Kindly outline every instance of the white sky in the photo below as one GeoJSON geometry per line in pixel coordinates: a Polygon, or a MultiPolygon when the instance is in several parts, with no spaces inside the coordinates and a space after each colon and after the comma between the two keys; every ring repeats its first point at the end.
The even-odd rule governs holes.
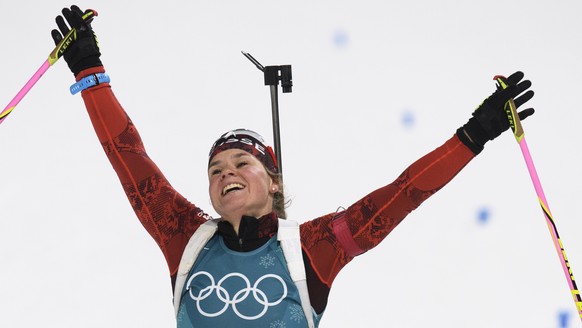
{"type": "MultiPolygon", "coordinates": [[[[114,91],[138,127],[150,155],[180,193],[211,213],[205,169],[209,146],[225,130],[248,126],[272,140],[269,91],[263,84],[262,75],[239,51],[248,51],[264,65],[293,65],[294,92],[279,95],[286,191],[292,202],[288,216],[301,222],[347,206],[369,192],[394,180],[405,167],[449,138],[494,87],[493,76],[523,70],[534,85],[536,114],[524,122],[525,134],[574,273],[582,278],[582,225],[579,126],[582,116],[579,99],[582,73],[580,1],[425,1],[178,1],[150,2],[105,0],[77,2],[100,12],[94,23],[114,91]],[[404,125],[406,114],[413,122],[404,125]]],[[[170,282],[164,258],[135,216],[93,132],[79,95],[71,96],[67,88],[75,81],[63,60],[52,67],[0,127],[0,162],[3,167],[0,210],[0,327],[174,327],[170,282]]],[[[352,262],[338,277],[332,289],[329,305],[320,327],[580,327],[575,308],[524,163],[515,139],[508,133],[491,143],[454,181],[414,212],[378,247],[352,262]],[[490,215],[485,225],[476,218],[482,208],[490,215]]],[[[2,2],[0,36],[2,43],[0,94],[6,105],[53,50],[50,34],[55,17],[68,2],[48,1],[2,2]]]]}

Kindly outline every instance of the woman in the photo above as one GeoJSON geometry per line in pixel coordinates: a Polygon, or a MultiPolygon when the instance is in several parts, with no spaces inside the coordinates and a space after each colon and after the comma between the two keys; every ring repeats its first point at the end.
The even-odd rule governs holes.
{"type": "MultiPolygon", "coordinates": [[[[444,144],[413,163],[393,182],[372,192],[344,210],[326,214],[301,224],[298,230],[300,237],[285,237],[287,231],[295,231],[285,219],[283,188],[276,160],[270,147],[254,132],[242,129],[230,131],[221,136],[212,147],[208,160],[209,193],[212,205],[221,218],[213,220],[200,208],[188,201],[174,189],[147,154],[136,129],[110,88],[109,79],[101,62],[99,49],[91,26],[82,19],[83,12],[75,6],[63,10],[56,20],[58,29],[52,31],[52,37],[57,44],[71,27],[78,30],[78,40],[70,45],[63,56],[77,81],[72,90],[80,91],[94,128],[138,218],[162,250],[169,267],[179,327],[213,327],[217,326],[252,327],[316,327],[326,307],[330,288],[339,271],[355,257],[378,245],[409,213],[446,184],[493,139],[510,127],[504,108],[505,103],[514,97],[518,108],[534,96],[529,83],[520,71],[507,78],[508,88],[496,91],[475,110],[468,122],[457,130],[444,144]],[[294,242],[300,243],[297,252],[292,251],[294,242]]],[[[519,114],[522,119],[534,113],[530,107],[519,114]]]]}

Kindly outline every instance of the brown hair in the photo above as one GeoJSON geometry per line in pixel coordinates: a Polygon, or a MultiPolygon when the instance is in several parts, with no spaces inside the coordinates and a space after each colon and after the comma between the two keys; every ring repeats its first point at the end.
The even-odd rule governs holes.
{"type": "Polygon", "coordinates": [[[279,186],[279,190],[274,194],[273,199],[273,205],[272,203],[273,210],[279,218],[283,219],[287,219],[286,211],[285,209],[289,203],[289,201],[286,201],[285,198],[283,185],[282,176],[280,173],[274,173],[267,169],[266,171],[273,181],[273,182],[279,186]]]}

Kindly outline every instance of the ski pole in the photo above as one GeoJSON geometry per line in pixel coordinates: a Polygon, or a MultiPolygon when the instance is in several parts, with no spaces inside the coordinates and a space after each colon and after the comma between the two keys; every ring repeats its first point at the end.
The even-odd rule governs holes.
{"type": "MultiPolygon", "coordinates": [[[[51,66],[61,57],[71,44],[77,40],[77,30],[73,27],[56,46],[45,61],[16,95],[4,109],[0,114],[0,125],[36,83],[51,66]]],[[[98,16],[97,11],[88,9],[83,16],[83,19],[88,23],[90,23],[94,17],[98,16]]]]}
{"type": "MultiPolygon", "coordinates": [[[[582,299],[574,278],[573,273],[566,255],[564,247],[560,238],[541,184],[533,161],[524,136],[524,131],[519,118],[514,100],[510,99],[505,105],[505,109],[511,127],[515,137],[521,149],[540,204],[544,215],[557,252],[573,298],[580,318],[582,321],[582,299]]],[[[499,87],[503,89],[508,87],[506,78],[502,76],[495,76],[494,78],[497,82],[499,87]]]]}

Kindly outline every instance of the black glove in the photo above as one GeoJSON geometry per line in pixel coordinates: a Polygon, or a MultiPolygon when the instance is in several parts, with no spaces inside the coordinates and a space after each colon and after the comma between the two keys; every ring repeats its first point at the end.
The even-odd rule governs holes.
{"type": "MultiPolygon", "coordinates": [[[[494,139],[510,127],[509,120],[504,109],[505,104],[509,99],[513,98],[517,109],[518,108],[533,97],[534,93],[532,90],[525,91],[531,87],[531,82],[528,80],[521,81],[525,75],[518,71],[507,78],[507,88],[503,89],[499,88],[480,105],[472,114],[472,116],[467,123],[457,130],[457,134],[463,143],[464,143],[476,154],[482,151],[486,142],[494,139]]],[[[518,113],[521,121],[534,113],[534,108],[528,108],[518,113]]]]}
{"type": "Polygon", "coordinates": [[[100,59],[100,55],[97,39],[89,23],[85,22],[82,17],[84,13],[78,6],[74,5],[69,8],[62,9],[62,16],[56,16],[56,23],[59,30],[53,29],[50,34],[57,45],[70,30],[69,26],[76,29],[78,38],[75,42],[73,42],[65,52],[63,56],[69,67],[75,76],[81,71],[85,69],[97,66],[102,66],[100,59]],[[65,18],[68,23],[68,26],[65,22],[65,18]]]}

